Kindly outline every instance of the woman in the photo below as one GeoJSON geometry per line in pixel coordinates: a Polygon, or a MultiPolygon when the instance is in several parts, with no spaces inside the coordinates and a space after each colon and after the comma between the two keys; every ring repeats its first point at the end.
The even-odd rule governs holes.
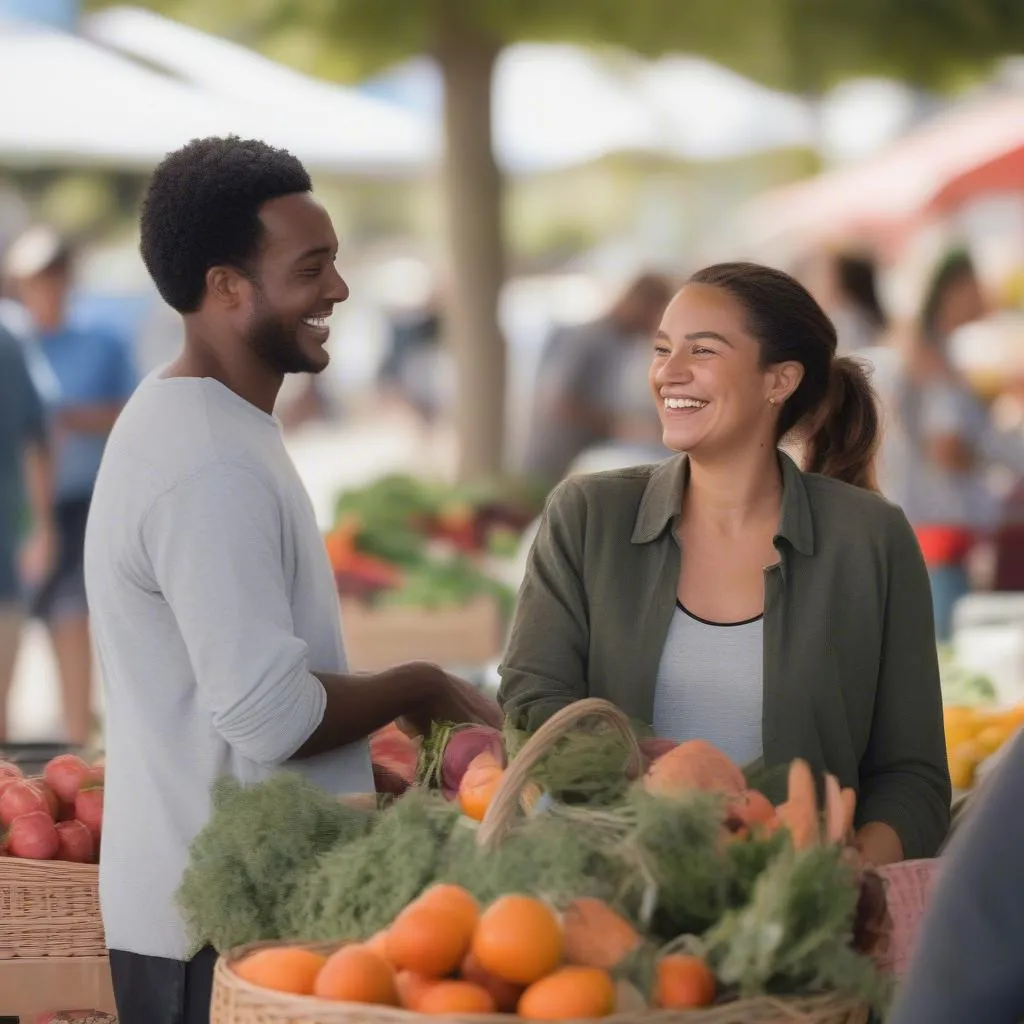
{"type": "Polygon", "coordinates": [[[998,519],[998,501],[985,476],[990,465],[999,463],[1024,473],[1024,446],[996,433],[984,406],[952,364],[947,347],[954,331],[983,317],[986,308],[972,263],[967,254],[954,252],[939,267],[925,297],[919,321],[903,361],[894,396],[894,427],[885,457],[891,467],[890,496],[902,506],[914,527],[930,573],[937,635],[942,642],[951,638],[955,605],[970,589],[967,561],[974,544],[998,519]]]}
{"type": "Polygon", "coordinates": [[[860,365],[836,356],[835,328],[803,287],[780,271],[748,264],[723,264],[696,273],[669,304],[655,338],[650,380],[668,448],[685,453],[657,465],[567,479],[552,493],[535,543],[503,665],[500,701],[516,723],[531,730],[559,709],[584,696],[604,697],[674,741],[705,737],[741,764],[783,765],[800,756],[859,791],[856,844],[865,861],[879,864],[935,854],[949,827],[950,795],[928,577],[913,533],[903,515],[872,490],[878,419],[872,392],[860,365]],[[803,429],[808,474],[777,449],[782,437],[803,429]]]}
{"type": "Polygon", "coordinates": [[[831,251],[821,255],[811,272],[812,283],[808,283],[809,289],[818,300],[831,319],[837,331],[837,348],[842,354],[872,348],[877,345],[887,326],[887,317],[879,298],[875,261],[869,256],[853,252],[831,251]]]}

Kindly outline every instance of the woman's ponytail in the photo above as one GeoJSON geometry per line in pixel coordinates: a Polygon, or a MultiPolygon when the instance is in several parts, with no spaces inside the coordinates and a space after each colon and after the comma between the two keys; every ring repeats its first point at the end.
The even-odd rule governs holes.
{"type": "Polygon", "coordinates": [[[865,489],[877,490],[876,460],[880,441],[880,417],[877,399],[864,366],[857,360],[847,357],[837,357],[832,360],[826,394],[818,409],[810,414],[808,426],[803,434],[805,471],[822,474],[865,489]]]}

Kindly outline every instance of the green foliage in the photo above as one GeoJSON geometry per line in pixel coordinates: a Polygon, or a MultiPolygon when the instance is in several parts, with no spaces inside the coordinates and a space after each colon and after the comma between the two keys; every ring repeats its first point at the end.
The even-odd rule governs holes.
{"type": "Polygon", "coordinates": [[[213,789],[211,818],[192,844],[189,861],[177,897],[195,950],[210,942],[219,952],[254,941],[276,938],[286,933],[294,889],[301,875],[314,864],[318,856],[340,844],[345,845],[364,833],[372,819],[370,814],[342,805],[337,800],[293,772],[280,772],[258,785],[246,788],[233,779],[220,779],[213,789]]]}
{"type": "Polygon", "coordinates": [[[856,995],[880,1008],[886,1004],[891,989],[867,959],[855,953],[851,945],[859,890],[853,873],[837,847],[815,847],[798,853],[788,843],[757,877],[749,903],[726,913],[704,936],[704,952],[723,984],[736,988],[743,997],[767,991],[822,992],[836,989],[856,995]]]}
{"type": "Polygon", "coordinates": [[[372,831],[350,842],[341,842],[321,857],[316,866],[300,879],[282,931],[283,936],[321,941],[367,938],[390,923],[397,914],[439,876],[443,855],[453,831],[466,825],[457,808],[432,794],[410,793],[378,817],[372,831]]]}
{"type": "MultiPolygon", "coordinates": [[[[518,41],[570,41],[593,46],[617,46],[651,56],[675,52],[701,53],[774,86],[812,92],[852,74],[892,74],[924,86],[951,86],[988,65],[994,58],[1018,52],[1024,44],[1024,7],[1015,0],[777,0],[681,0],[667,4],[664,0],[514,0],[251,0],[144,0],[144,6],[261,48],[281,59],[297,61],[302,69],[334,78],[355,78],[412,55],[435,52],[447,32],[459,39],[501,46],[518,41]]],[[[116,0],[87,0],[86,8],[111,7],[116,0]]]]}
{"type": "Polygon", "coordinates": [[[516,821],[495,847],[480,848],[476,826],[436,794],[415,790],[375,815],[346,809],[295,776],[281,775],[245,791],[233,782],[218,785],[212,818],[195,843],[179,899],[197,942],[212,941],[219,950],[258,939],[361,940],[384,928],[430,885],[441,880],[463,885],[485,904],[506,893],[529,893],[561,906],[582,895],[604,899],[635,925],[646,941],[635,975],[648,974],[653,949],[695,948],[706,956],[726,989],[745,995],[836,990],[883,1004],[888,992],[869,959],[851,949],[859,895],[858,879],[836,848],[816,848],[796,853],[785,832],[728,843],[721,828],[721,799],[694,792],[672,799],[652,797],[634,786],[616,806],[578,809],[560,805],[516,821]]]}

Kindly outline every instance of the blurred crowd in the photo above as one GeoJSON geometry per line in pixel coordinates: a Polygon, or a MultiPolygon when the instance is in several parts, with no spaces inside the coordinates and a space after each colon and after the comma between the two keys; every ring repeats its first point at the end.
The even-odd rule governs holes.
{"type": "MultiPolygon", "coordinates": [[[[880,457],[880,488],[905,510],[914,526],[930,572],[939,640],[952,637],[956,604],[973,590],[1024,590],[1024,431],[1019,380],[978,383],[956,355],[1005,305],[987,295],[967,251],[951,251],[934,267],[913,316],[896,319],[887,311],[874,259],[858,252],[823,251],[790,268],[813,293],[836,325],[840,349],[870,362],[886,425],[880,457]]],[[[75,317],[68,308],[76,270],[75,254],[60,234],[37,225],[15,239],[0,257],[0,742],[7,738],[7,698],[26,620],[43,623],[52,645],[63,700],[66,741],[80,746],[92,736],[92,656],[82,558],[90,499],[106,436],[141,375],[153,367],[125,337],[75,317]]],[[[508,471],[552,486],[568,473],[649,462],[668,457],[648,379],[653,333],[678,282],[655,272],[637,275],[589,318],[549,323],[531,378],[523,441],[508,471]]],[[[425,433],[449,424],[455,383],[445,346],[444,289],[432,288],[415,307],[390,314],[387,344],[376,370],[376,414],[386,417],[399,408],[425,433]]],[[[316,419],[337,420],[347,415],[318,378],[305,378],[279,413],[286,430],[316,419]]],[[[1012,328],[1023,334],[1019,312],[1012,328]]]]}

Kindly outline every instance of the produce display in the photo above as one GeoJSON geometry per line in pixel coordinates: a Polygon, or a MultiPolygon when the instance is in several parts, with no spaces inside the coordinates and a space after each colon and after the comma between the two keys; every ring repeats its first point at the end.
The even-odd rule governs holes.
{"type": "Polygon", "coordinates": [[[25,778],[19,766],[7,761],[0,761],[0,856],[36,860],[54,860],[81,863],[98,863],[102,825],[104,770],[101,764],[90,765],[74,754],[62,754],[50,760],[45,767],[41,778],[25,778]]]}
{"type": "Polygon", "coordinates": [[[986,762],[1000,751],[1024,723],[1024,705],[1001,706],[997,702],[997,690],[987,675],[969,669],[958,662],[950,648],[939,648],[939,659],[943,697],[944,728],[950,776],[954,789],[967,790],[973,787],[986,762]]]}
{"type": "Polygon", "coordinates": [[[991,679],[983,673],[969,669],[959,662],[951,648],[947,646],[940,646],[938,652],[943,704],[947,706],[991,706],[997,702],[997,691],[991,679]]]}
{"type": "MultiPolygon", "coordinates": [[[[635,928],[601,899],[583,898],[571,901],[560,912],[542,899],[519,893],[504,895],[483,908],[466,888],[438,882],[406,906],[387,927],[364,943],[348,945],[326,955],[304,947],[284,945],[252,952],[235,966],[236,974],[252,984],[271,990],[338,1001],[397,1006],[429,1016],[459,1013],[504,1013],[530,1020],[594,1019],[618,1012],[647,1010],[649,1000],[617,970],[638,956],[645,942],[635,928]]],[[[651,958],[651,1003],[660,1009],[692,1009],[713,1005],[718,992],[715,975],[701,956],[669,951],[651,958]]]]}
{"type": "MultiPolygon", "coordinates": [[[[332,799],[288,771],[247,789],[228,779],[215,787],[212,816],[194,844],[178,898],[196,949],[208,942],[223,953],[256,942],[276,942],[236,964],[236,971],[255,986],[334,1000],[399,1005],[426,1015],[502,1011],[530,1019],[602,1017],[615,1010],[699,1006],[762,995],[837,993],[882,1006],[890,987],[870,954],[886,928],[885,892],[878,876],[855,865],[843,850],[855,812],[853,796],[830,777],[817,781],[803,761],[783,769],[785,798],[777,806],[709,743],[646,743],[643,764],[637,764],[636,745],[606,726],[575,729],[537,760],[515,732],[438,726],[420,749],[416,785],[376,810],[353,806],[332,799]],[[496,813],[512,793],[516,811],[495,834],[496,813]]],[[[406,773],[414,743],[402,750],[397,731],[389,736],[406,773]]]]}
{"type": "Polygon", "coordinates": [[[513,598],[509,590],[489,576],[482,565],[487,556],[509,556],[515,552],[521,534],[540,510],[543,496],[512,485],[458,489],[393,473],[362,488],[343,492],[336,501],[335,524],[325,539],[340,594],[379,603],[413,605],[431,608],[464,604],[478,596],[492,596],[507,611],[513,598]]]}
{"type": "Polygon", "coordinates": [[[974,784],[978,773],[987,760],[999,752],[1024,723],[1024,704],[1004,708],[955,705],[944,707],[944,726],[951,782],[955,789],[970,789],[974,784]]]}

